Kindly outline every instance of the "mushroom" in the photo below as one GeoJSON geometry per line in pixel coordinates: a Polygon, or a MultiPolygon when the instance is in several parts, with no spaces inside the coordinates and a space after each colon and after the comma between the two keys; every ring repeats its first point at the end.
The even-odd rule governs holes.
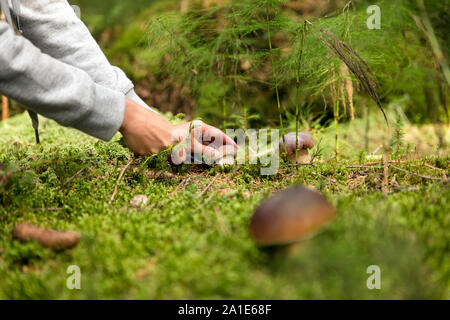
{"type": "Polygon", "coordinates": [[[327,199],[318,192],[304,187],[293,187],[276,194],[265,201],[256,209],[250,223],[250,231],[252,236],[257,243],[266,246],[286,245],[310,238],[335,218],[335,208],[329,203],[327,199]]]}
{"type": "Polygon", "coordinates": [[[22,241],[34,241],[38,242],[41,246],[57,251],[68,249],[75,247],[79,242],[81,237],[81,233],[70,231],[60,231],[45,229],[27,223],[16,225],[13,231],[13,237],[22,241]]]}
{"type": "Polygon", "coordinates": [[[281,153],[287,152],[287,156],[290,162],[293,163],[307,164],[311,162],[311,157],[307,149],[312,149],[314,146],[314,142],[312,136],[306,133],[298,132],[298,135],[295,131],[287,134],[281,138],[279,144],[279,148],[281,153]],[[296,150],[298,146],[298,152],[296,158],[296,150]],[[286,145],[286,151],[285,148],[285,143],[286,145]]]}
{"type": "Polygon", "coordinates": [[[137,208],[141,207],[146,206],[148,201],[148,197],[144,195],[137,195],[131,199],[130,202],[131,206],[135,208],[137,208]]]}
{"type": "Polygon", "coordinates": [[[233,165],[235,164],[237,152],[233,146],[223,146],[219,148],[219,157],[214,161],[215,165],[223,166],[228,165],[233,165]]]}

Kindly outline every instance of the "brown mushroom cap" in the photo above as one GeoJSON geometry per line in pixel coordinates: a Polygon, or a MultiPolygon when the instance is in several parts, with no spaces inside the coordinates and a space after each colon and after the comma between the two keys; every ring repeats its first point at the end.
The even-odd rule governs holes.
{"type": "MultiPolygon", "coordinates": [[[[284,141],[286,144],[286,149],[289,155],[290,154],[295,153],[295,152],[297,145],[296,141],[297,136],[297,132],[290,132],[283,137],[280,140],[279,144],[280,152],[284,152],[284,141]]],[[[314,142],[312,136],[309,134],[301,132],[298,132],[298,146],[299,150],[304,149],[312,149],[314,146],[314,142]]]]}
{"type": "Polygon", "coordinates": [[[309,238],[315,234],[323,227],[331,222],[335,217],[335,208],[329,203],[327,199],[318,192],[304,187],[293,187],[272,196],[262,203],[256,210],[250,222],[250,232],[255,241],[262,245],[283,245],[292,243],[309,238]]]}
{"type": "Polygon", "coordinates": [[[57,251],[72,248],[78,244],[81,238],[81,234],[77,232],[67,231],[60,231],[45,229],[27,223],[16,225],[13,231],[13,237],[22,241],[34,241],[38,242],[41,246],[52,249],[57,251]]]}

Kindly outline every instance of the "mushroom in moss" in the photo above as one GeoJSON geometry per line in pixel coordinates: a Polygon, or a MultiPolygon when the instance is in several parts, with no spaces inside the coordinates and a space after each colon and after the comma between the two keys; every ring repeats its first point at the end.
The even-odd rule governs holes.
{"type": "Polygon", "coordinates": [[[130,203],[133,208],[137,208],[142,207],[147,205],[148,201],[148,197],[144,195],[138,195],[134,197],[130,200],[130,203]]]}
{"type": "Polygon", "coordinates": [[[264,246],[271,246],[286,245],[310,238],[335,218],[335,208],[329,203],[327,199],[318,192],[304,187],[292,187],[273,196],[262,203],[256,210],[250,222],[250,231],[253,238],[256,242],[264,246]]]}
{"type": "Polygon", "coordinates": [[[290,132],[280,139],[279,145],[280,153],[284,153],[287,152],[287,156],[290,162],[292,163],[307,164],[311,162],[311,157],[308,150],[314,148],[314,142],[312,136],[306,133],[298,132],[290,132]],[[298,153],[295,152],[298,147],[298,153]],[[286,149],[284,148],[286,143],[286,149]]]}

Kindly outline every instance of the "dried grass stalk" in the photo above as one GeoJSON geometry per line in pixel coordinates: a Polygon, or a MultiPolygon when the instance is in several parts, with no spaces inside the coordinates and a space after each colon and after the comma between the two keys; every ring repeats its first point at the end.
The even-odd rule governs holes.
{"type": "Polygon", "coordinates": [[[354,120],[355,116],[354,115],[354,106],[353,99],[354,91],[353,84],[348,67],[344,62],[343,64],[342,62],[340,71],[342,80],[341,85],[341,95],[343,95],[343,101],[345,109],[347,106],[346,98],[349,100],[348,101],[349,111],[351,120],[354,120]]]}
{"type": "Polygon", "coordinates": [[[350,69],[368,93],[376,103],[382,112],[387,124],[389,122],[376,90],[376,84],[375,77],[367,63],[347,44],[341,40],[330,31],[326,29],[320,29],[320,37],[322,41],[331,51],[335,55],[350,69]]]}

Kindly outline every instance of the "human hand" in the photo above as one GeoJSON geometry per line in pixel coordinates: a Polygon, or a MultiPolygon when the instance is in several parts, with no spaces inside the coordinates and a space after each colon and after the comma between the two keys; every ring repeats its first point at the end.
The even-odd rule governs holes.
{"type": "Polygon", "coordinates": [[[177,142],[173,140],[173,126],[167,119],[156,113],[141,106],[129,99],[126,99],[126,105],[123,123],[119,131],[120,131],[124,138],[126,144],[129,149],[136,154],[142,156],[150,154],[155,154],[177,142]]]}
{"type": "Polygon", "coordinates": [[[194,120],[196,121],[181,124],[174,127],[174,140],[182,142],[178,146],[173,149],[170,158],[170,160],[173,164],[178,165],[184,162],[189,155],[194,155],[194,163],[199,163],[196,161],[201,161],[206,160],[206,162],[217,160],[226,155],[235,154],[238,148],[237,144],[232,139],[219,129],[209,125],[199,120],[194,120]]]}
{"type": "Polygon", "coordinates": [[[237,150],[237,145],[233,140],[220,130],[212,126],[206,124],[198,120],[177,125],[173,125],[164,117],[137,104],[128,98],[126,101],[126,108],[123,123],[120,130],[129,149],[138,155],[143,155],[154,154],[175,144],[180,143],[178,148],[174,148],[171,159],[174,164],[180,164],[186,160],[187,154],[199,154],[209,158],[217,158],[226,153],[228,154],[237,150]]]}

